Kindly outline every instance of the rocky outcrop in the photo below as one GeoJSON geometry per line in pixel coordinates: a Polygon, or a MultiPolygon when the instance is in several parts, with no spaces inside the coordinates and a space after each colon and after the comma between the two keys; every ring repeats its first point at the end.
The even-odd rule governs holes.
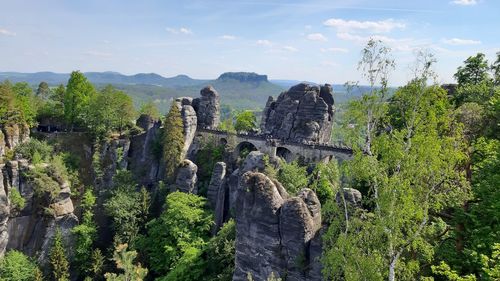
{"type": "Polygon", "coordinates": [[[288,280],[321,280],[321,269],[318,265],[321,252],[321,246],[317,239],[321,223],[320,203],[313,191],[306,189],[302,190],[298,196],[290,197],[278,182],[272,180],[262,173],[249,171],[240,176],[238,187],[238,194],[235,204],[236,226],[236,247],[235,270],[232,280],[241,281],[246,280],[249,273],[254,280],[265,280],[273,273],[276,277],[288,280]]]}
{"type": "Polygon", "coordinates": [[[359,208],[361,208],[362,199],[362,195],[361,192],[355,189],[351,188],[342,188],[344,198],[342,198],[342,194],[339,190],[336,195],[336,200],[337,204],[342,205],[344,201],[351,206],[359,208]]]}
{"type": "Polygon", "coordinates": [[[227,211],[228,207],[227,197],[229,190],[226,179],[226,164],[223,162],[217,162],[214,167],[210,182],[208,187],[207,194],[208,201],[211,207],[214,211],[214,224],[213,233],[215,234],[222,226],[226,218],[227,211]]]}
{"type": "Polygon", "coordinates": [[[96,175],[94,184],[98,192],[105,191],[113,186],[113,178],[119,169],[127,169],[128,165],[127,157],[130,147],[130,139],[112,139],[112,140],[101,142],[94,153],[98,154],[99,163],[94,163],[94,165],[99,165],[99,167],[93,167],[100,170],[100,175],[96,175]]]}
{"type": "Polygon", "coordinates": [[[198,122],[198,126],[205,128],[210,128],[214,129],[218,127],[220,123],[220,99],[219,95],[215,89],[211,86],[207,86],[200,91],[201,98],[193,99],[192,105],[195,110],[197,114],[198,122]]]}
{"type": "Polygon", "coordinates": [[[150,116],[142,114],[139,118],[136,123],[144,132],[135,136],[131,137],[128,154],[124,154],[128,161],[128,167],[141,185],[149,186],[161,179],[163,169],[161,168],[160,159],[162,158],[161,151],[155,150],[160,133],[160,129],[161,123],[150,116]]]}
{"type": "Polygon", "coordinates": [[[178,169],[174,188],[182,192],[187,193],[192,193],[197,194],[197,189],[196,185],[197,181],[197,174],[198,167],[192,161],[185,159],[181,163],[178,169]]]}
{"type": "Polygon", "coordinates": [[[32,168],[26,160],[7,161],[6,165],[0,165],[1,172],[0,175],[0,256],[7,250],[14,249],[21,251],[30,256],[37,257],[38,261],[43,264],[47,261],[48,254],[52,244],[52,240],[57,229],[60,229],[70,250],[71,237],[70,233],[72,228],[78,224],[78,220],[73,212],[74,208],[70,197],[71,191],[68,182],[61,182],[59,193],[49,206],[39,206],[40,202],[36,201],[33,183],[28,180],[24,175],[32,168]],[[10,193],[14,189],[18,191],[25,201],[25,206],[21,209],[12,205],[8,198],[10,193]],[[50,214],[43,210],[51,210],[50,214]]]}
{"type": "Polygon", "coordinates": [[[29,139],[29,128],[27,124],[7,124],[3,125],[0,125],[0,158],[4,155],[7,149],[13,149],[19,144],[29,139]]]}
{"type": "Polygon", "coordinates": [[[184,146],[181,155],[181,159],[185,158],[193,142],[196,132],[198,121],[197,114],[193,107],[192,102],[193,104],[193,99],[189,97],[182,97],[176,99],[176,103],[181,113],[183,124],[184,142],[184,146]]]}
{"type": "Polygon", "coordinates": [[[328,142],[330,139],[333,117],[335,109],[331,86],[326,84],[321,87],[304,83],[301,83],[280,94],[275,101],[271,96],[267,102],[263,114],[261,124],[261,132],[276,138],[300,142],[328,142]]]}

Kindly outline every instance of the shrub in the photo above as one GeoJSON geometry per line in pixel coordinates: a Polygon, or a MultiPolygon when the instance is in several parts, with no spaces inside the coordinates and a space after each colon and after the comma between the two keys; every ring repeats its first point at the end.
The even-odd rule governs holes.
{"type": "Polygon", "coordinates": [[[3,259],[0,259],[0,280],[5,281],[29,281],[36,280],[36,275],[39,271],[36,263],[27,256],[20,252],[15,250],[12,250],[7,253],[3,259]]]}
{"type": "Polygon", "coordinates": [[[47,161],[53,153],[53,147],[46,143],[46,142],[35,139],[31,139],[26,142],[19,144],[15,149],[15,154],[21,156],[19,157],[25,158],[30,160],[36,164],[35,161],[40,162],[47,161]]]}
{"type": "Polygon", "coordinates": [[[16,209],[21,210],[25,207],[25,200],[21,195],[17,189],[13,188],[12,188],[9,193],[9,198],[11,205],[15,207],[16,209]]]}

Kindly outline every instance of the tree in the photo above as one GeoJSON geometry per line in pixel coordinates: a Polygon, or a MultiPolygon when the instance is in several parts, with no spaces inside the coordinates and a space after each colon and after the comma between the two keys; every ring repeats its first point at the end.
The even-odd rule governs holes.
{"type": "Polygon", "coordinates": [[[92,85],[82,73],[78,71],[73,71],[70,76],[66,89],[64,97],[64,112],[65,118],[72,131],[75,125],[82,121],[81,117],[88,105],[92,96],[94,95],[94,89],[92,85]]]}
{"type": "Polygon", "coordinates": [[[149,203],[149,194],[144,194],[145,188],[142,193],[137,191],[137,186],[134,181],[131,172],[126,170],[119,170],[113,179],[114,183],[114,186],[110,197],[104,205],[107,215],[111,217],[115,236],[115,244],[126,244],[134,246],[139,233],[140,227],[146,221],[148,206],[143,205],[149,203]]]}
{"type": "Polygon", "coordinates": [[[160,117],[160,113],[155,103],[151,101],[150,101],[141,105],[140,109],[139,110],[139,114],[143,115],[141,114],[147,115],[151,117],[156,120],[158,120],[160,117]]]}
{"type": "Polygon", "coordinates": [[[364,192],[368,212],[352,216],[329,216],[341,221],[333,221],[322,240],[326,242],[324,260],[326,278],[343,278],[347,280],[380,280],[413,279],[422,274],[420,265],[431,261],[434,237],[439,235],[440,229],[433,224],[434,219],[433,215],[447,208],[458,206],[467,195],[468,185],[465,181],[464,172],[461,168],[465,157],[462,136],[452,117],[453,111],[445,91],[436,85],[426,84],[433,76],[432,67],[433,57],[425,53],[419,53],[413,79],[405,86],[397,90],[388,105],[377,92],[367,93],[369,102],[360,107],[359,103],[348,110],[376,113],[378,126],[365,132],[371,136],[364,139],[371,144],[363,150],[355,149],[353,161],[347,161],[344,170],[345,183],[350,187],[357,187],[364,192]]]}
{"type": "Polygon", "coordinates": [[[496,86],[500,86],[500,52],[497,52],[496,55],[497,57],[495,61],[492,65],[491,67],[493,74],[494,82],[496,86]]]}
{"type": "Polygon", "coordinates": [[[482,82],[490,80],[488,73],[489,68],[490,68],[484,54],[483,53],[479,53],[474,56],[467,58],[464,62],[464,66],[460,66],[454,76],[457,81],[459,85],[474,84],[479,84],[482,82]]]}
{"type": "Polygon", "coordinates": [[[63,240],[61,231],[57,228],[54,238],[53,245],[50,251],[49,256],[50,267],[52,271],[52,276],[55,281],[69,281],[69,263],[65,252],[65,248],[63,244],[63,240]]]}
{"type": "Polygon", "coordinates": [[[127,251],[128,244],[121,244],[116,247],[113,257],[113,259],[116,263],[117,268],[123,270],[123,273],[118,275],[114,273],[106,273],[105,276],[106,280],[111,281],[141,281],[145,278],[148,273],[147,269],[142,267],[140,264],[134,266],[134,261],[137,256],[137,251],[127,251]]]}
{"type": "Polygon", "coordinates": [[[3,258],[0,258],[0,280],[7,281],[28,281],[35,280],[36,275],[39,270],[35,262],[27,256],[20,252],[15,250],[12,250],[7,252],[3,258]]]}
{"type": "Polygon", "coordinates": [[[175,102],[174,102],[171,107],[169,112],[166,117],[163,132],[164,139],[163,140],[163,157],[166,163],[166,178],[170,181],[172,181],[176,170],[182,160],[182,153],[184,146],[184,134],[183,123],[180,110],[175,102]]]}
{"type": "Polygon", "coordinates": [[[82,216],[80,224],[72,229],[72,233],[75,239],[74,252],[74,258],[73,263],[78,270],[81,276],[91,274],[92,262],[89,258],[93,253],[93,244],[97,236],[97,227],[94,221],[94,216],[93,209],[97,198],[93,194],[92,189],[88,188],[83,194],[80,206],[82,210],[82,216]]]}
{"type": "Polygon", "coordinates": [[[42,99],[46,99],[50,97],[51,93],[49,86],[46,82],[42,81],[39,85],[36,92],[36,96],[42,99]]]}
{"type": "Polygon", "coordinates": [[[189,266],[193,261],[197,260],[203,249],[210,234],[210,230],[213,224],[213,218],[211,212],[205,209],[206,199],[197,195],[178,192],[173,192],[166,197],[166,208],[159,218],[155,219],[147,223],[147,235],[139,244],[146,254],[151,270],[160,275],[165,275],[170,278],[184,274],[189,266]]]}
{"type": "Polygon", "coordinates": [[[297,194],[301,189],[307,187],[309,181],[306,170],[306,166],[300,166],[297,161],[292,162],[287,164],[285,161],[280,161],[280,165],[279,170],[277,174],[277,179],[290,194],[293,195],[297,194]]]}
{"type": "Polygon", "coordinates": [[[255,114],[251,111],[250,110],[246,110],[236,115],[236,122],[234,128],[236,131],[241,132],[241,131],[248,132],[252,132],[256,130],[257,130],[257,122],[255,114]]]}

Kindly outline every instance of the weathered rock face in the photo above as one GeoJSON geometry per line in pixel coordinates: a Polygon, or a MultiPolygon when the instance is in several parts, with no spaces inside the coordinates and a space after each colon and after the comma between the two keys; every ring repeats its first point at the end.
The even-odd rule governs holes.
{"type": "Polygon", "coordinates": [[[162,171],[160,161],[161,157],[161,151],[155,151],[154,148],[158,137],[160,133],[160,122],[147,115],[141,115],[137,121],[137,125],[143,129],[143,133],[132,137],[130,140],[130,145],[128,153],[123,155],[128,156],[128,167],[141,185],[149,186],[161,179],[162,171]]]}
{"type": "Polygon", "coordinates": [[[280,94],[275,101],[271,96],[267,102],[263,114],[261,124],[261,132],[276,138],[300,142],[328,142],[330,139],[333,117],[335,109],[331,86],[326,84],[321,87],[309,84],[301,83],[280,94]]]}
{"type": "Polygon", "coordinates": [[[189,97],[183,97],[181,98],[177,98],[175,101],[180,111],[183,122],[184,142],[184,146],[181,155],[181,159],[185,158],[193,142],[196,132],[198,121],[197,114],[192,105],[193,99],[189,97]]]}
{"type": "Polygon", "coordinates": [[[196,175],[198,168],[192,161],[185,159],[181,163],[177,171],[176,181],[175,184],[175,188],[180,191],[186,193],[192,193],[197,194],[197,189],[196,185],[197,181],[197,175],[196,175]]]}
{"type": "Polygon", "coordinates": [[[220,123],[220,100],[219,95],[215,89],[211,86],[207,86],[200,91],[201,97],[192,100],[192,105],[195,110],[197,114],[198,120],[198,126],[205,128],[217,128],[220,123]]]}
{"type": "Polygon", "coordinates": [[[239,180],[235,211],[236,217],[236,248],[235,269],[233,280],[247,280],[247,274],[251,274],[254,280],[265,280],[273,273],[277,277],[289,280],[321,280],[321,268],[318,260],[321,254],[321,246],[317,239],[321,224],[320,203],[313,191],[306,189],[302,190],[299,196],[290,197],[278,183],[270,179],[262,173],[249,171],[243,174],[239,180]]]}
{"type": "Polygon", "coordinates": [[[355,189],[351,188],[343,188],[343,194],[344,198],[342,198],[342,194],[340,191],[336,194],[336,198],[337,204],[342,205],[344,201],[351,206],[361,208],[362,199],[362,195],[361,192],[355,189]]]}
{"type": "Polygon", "coordinates": [[[7,149],[13,149],[19,144],[29,139],[29,127],[25,124],[8,124],[0,127],[0,158],[4,155],[7,149]]]}
{"type": "Polygon", "coordinates": [[[227,211],[228,207],[227,197],[229,190],[225,176],[226,176],[226,164],[223,162],[217,162],[214,167],[209,186],[208,185],[207,196],[209,203],[215,214],[214,219],[215,224],[213,229],[213,233],[217,232],[223,224],[226,218],[227,211]]]}
{"type": "Polygon", "coordinates": [[[47,257],[52,244],[52,240],[55,234],[56,229],[60,229],[69,246],[71,245],[70,232],[72,228],[78,224],[78,220],[73,212],[74,208],[70,196],[71,192],[67,182],[61,183],[59,194],[50,206],[42,206],[53,210],[53,214],[49,216],[44,214],[34,197],[34,186],[23,176],[31,167],[26,160],[17,160],[15,161],[10,161],[5,165],[0,165],[0,256],[4,254],[5,250],[15,249],[19,250],[32,257],[37,257],[38,261],[43,264],[47,261],[47,257]],[[10,204],[8,197],[10,192],[16,189],[25,200],[25,205],[23,209],[19,210],[10,204]]]}

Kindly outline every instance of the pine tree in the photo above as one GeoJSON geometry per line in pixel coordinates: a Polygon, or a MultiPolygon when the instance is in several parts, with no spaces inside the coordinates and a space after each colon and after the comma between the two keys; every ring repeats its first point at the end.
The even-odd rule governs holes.
{"type": "Polygon", "coordinates": [[[50,266],[51,266],[53,278],[56,281],[69,281],[69,263],[66,256],[62,239],[62,234],[60,230],[61,229],[57,229],[55,234],[54,241],[52,248],[49,255],[50,266]]]}
{"type": "Polygon", "coordinates": [[[166,162],[166,177],[168,180],[172,180],[176,170],[182,160],[182,152],[184,144],[183,122],[182,120],[181,113],[177,105],[173,103],[169,112],[166,117],[165,122],[164,130],[163,149],[163,156],[166,162]]]}

